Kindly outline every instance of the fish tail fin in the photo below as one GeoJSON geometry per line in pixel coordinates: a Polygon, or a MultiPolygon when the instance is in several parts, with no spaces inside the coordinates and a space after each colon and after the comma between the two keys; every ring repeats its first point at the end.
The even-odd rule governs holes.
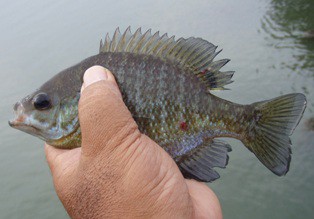
{"type": "Polygon", "coordinates": [[[267,101],[258,102],[251,105],[254,106],[253,119],[248,128],[248,131],[243,142],[246,147],[255,154],[258,159],[270,170],[275,174],[279,176],[285,175],[288,172],[291,158],[291,141],[289,137],[291,135],[301,119],[306,106],[306,97],[302,94],[298,93],[294,93],[275,98],[267,101]]]}

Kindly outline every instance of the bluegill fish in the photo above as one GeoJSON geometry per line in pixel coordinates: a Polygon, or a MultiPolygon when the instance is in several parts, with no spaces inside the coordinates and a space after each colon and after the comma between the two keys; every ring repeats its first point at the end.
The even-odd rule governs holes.
{"type": "Polygon", "coordinates": [[[107,34],[104,43],[101,41],[99,54],[88,58],[77,64],[57,74],[38,89],[14,105],[15,118],[8,123],[13,127],[38,137],[58,148],[70,149],[81,146],[81,134],[78,116],[78,104],[83,75],[88,68],[94,65],[101,65],[111,70],[115,76],[125,103],[131,112],[141,132],[147,135],[159,144],[174,160],[185,177],[208,182],[219,178],[219,174],[215,171],[215,167],[225,168],[228,161],[228,152],[232,151],[229,144],[217,138],[228,137],[239,139],[270,170],[278,176],[288,173],[291,156],[291,142],[289,137],[293,132],[300,120],[306,107],[306,99],[304,95],[299,93],[292,93],[269,100],[258,102],[248,105],[241,105],[224,100],[213,95],[211,90],[223,90],[226,85],[232,82],[233,71],[220,71],[229,60],[225,59],[213,61],[219,52],[216,46],[200,38],[191,37],[186,39],[182,38],[176,40],[166,34],[160,36],[159,32],[152,34],[150,30],[143,34],[139,28],[133,35],[129,27],[122,35],[117,28],[111,40],[107,34]]]}

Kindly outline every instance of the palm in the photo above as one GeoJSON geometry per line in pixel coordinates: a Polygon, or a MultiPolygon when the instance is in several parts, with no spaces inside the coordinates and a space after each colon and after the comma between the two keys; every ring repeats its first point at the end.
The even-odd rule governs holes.
{"type": "MultiPolygon", "coordinates": [[[[196,218],[222,218],[219,203],[215,195],[205,184],[192,180],[184,179],[177,166],[169,155],[149,138],[145,136],[141,136],[141,141],[130,146],[126,154],[132,154],[132,157],[124,156],[118,158],[119,163],[129,163],[123,181],[128,182],[122,190],[130,192],[124,195],[128,198],[135,196],[146,197],[141,204],[139,198],[137,204],[144,205],[147,203],[155,203],[159,200],[158,205],[153,207],[159,209],[160,207],[169,212],[173,211],[175,213],[179,211],[186,216],[194,214],[196,218]]],[[[55,149],[47,145],[46,149],[48,162],[53,165],[54,181],[57,192],[64,205],[73,205],[72,200],[68,200],[69,189],[71,191],[70,185],[77,181],[77,177],[80,177],[76,174],[80,169],[84,169],[88,173],[92,173],[96,163],[100,164],[105,159],[106,153],[100,153],[96,158],[90,159],[81,154],[81,149],[66,150],[55,149]]],[[[106,171],[107,167],[98,166],[105,171],[97,172],[97,175],[90,179],[101,178],[101,174],[106,175],[106,171]]],[[[94,183],[87,181],[84,184],[80,179],[80,184],[75,186],[83,187],[90,186],[94,183]]],[[[107,165],[110,163],[115,166],[120,164],[113,164],[114,161],[104,163],[107,165]]],[[[99,185],[93,185],[94,188],[99,185]]]]}

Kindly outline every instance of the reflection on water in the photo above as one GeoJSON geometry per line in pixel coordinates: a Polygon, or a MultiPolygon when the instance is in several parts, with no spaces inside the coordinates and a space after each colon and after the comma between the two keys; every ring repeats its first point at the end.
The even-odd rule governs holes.
{"type": "Polygon", "coordinates": [[[288,56],[287,61],[279,63],[279,67],[283,70],[287,68],[291,70],[291,74],[297,74],[305,77],[310,80],[301,84],[293,85],[294,90],[298,90],[300,88],[308,97],[308,106],[307,111],[311,113],[311,118],[305,118],[306,122],[306,127],[310,130],[314,131],[314,103],[313,98],[310,98],[313,91],[314,83],[314,9],[314,0],[272,0],[267,11],[261,21],[261,27],[264,32],[267,33],[266,38],[269,46],[280,50],[288,56]]]}
{"type": "Polygon", "coordinates": [[[314,117],[311,118],[306,121],[306,125],[308,129],[314,131],[314,117]]]}
{"type": "Polygon", "coordinates": [[[291,58],[295,59],[295,61],[289,62],[281,63],[282,68],[291,68],[295,73],[307,76],[314,77],[314,0],[271,0],[267,13],[263,17],[261,21],[261,28],[268,34],[267,38],[269,45],[291,54],[291,58]]]}

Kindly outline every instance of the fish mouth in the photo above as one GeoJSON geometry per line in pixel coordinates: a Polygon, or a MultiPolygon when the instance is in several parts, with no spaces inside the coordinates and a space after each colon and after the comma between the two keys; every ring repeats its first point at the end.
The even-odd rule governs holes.
{"type": "Polygon", "coordinates": [[[24,122],[19,119],[12,119],[8,121],[8,123],[11,127],[16,128],[20,126],[27,126],[24,122]]]}
{"type": "Polygon", "coordinates": [[[18,102],[14,104],[13,109],[14,114],[14,118],[8,121],[8,122],[11,127],[19,129],[18,127],[21,127],[28,126],[28,124],[26,124],[26,117],[24,115],[24,107],[22,103],[20,102],[18,102]]]}
{"type": "Polygon", "coordinates": [[[43,133],[42,128],[36,124],[35,125],[32,121],[32,118],[27,114],[25,113],[25,109],[22,103],[20,102],[18,102],[14,105],[13,110],[14,114],[13,118],[8,121],[8,123],[11,127],[24,132],[33,136],[38,137],[43,140],[47,140],[46,139],[45,133],[43,133]]]}
{"type": "Polygon", "coordinates": [[[34,126],[27,124],[26,124],[23,122],[22,122],[15,120],[11,119],[13,120],[9,120],[8,123],[11,127],[18,129],[20,129],[24,127],[32,128],[33,129],[39,131],[39,129],[34,126]]]}
{"type": "Polygon", "coordinates": [[[40,129],[30,124],[26,124],[25,121],[25,119],[18,117],[19,118],[12,119],[8,121],[8,123],[11,127],[22,131],[37,137],[43,138],[40,133],[40,129]]]}
{"type": "Polygon", "coordinates": [[[18,115],[16,115],[15,118],[12,119],[8,121],[9,125],[14,128],[21,126],[27,126],[26,122],[25,124],[25,120],[26,120],[24,116],[18,115]]]}
{"type": "Polygon", "coordinates": [[[26,133],[39,138],[45,141],[49,140],[51,137],[48,132],[47,134],[44,130],[45,127],[42,127],[30,121],[31,119],[26,115],[16,115],[15,118],[12,119],[8,121],[8,123],[11,127],[26,133]]]}

